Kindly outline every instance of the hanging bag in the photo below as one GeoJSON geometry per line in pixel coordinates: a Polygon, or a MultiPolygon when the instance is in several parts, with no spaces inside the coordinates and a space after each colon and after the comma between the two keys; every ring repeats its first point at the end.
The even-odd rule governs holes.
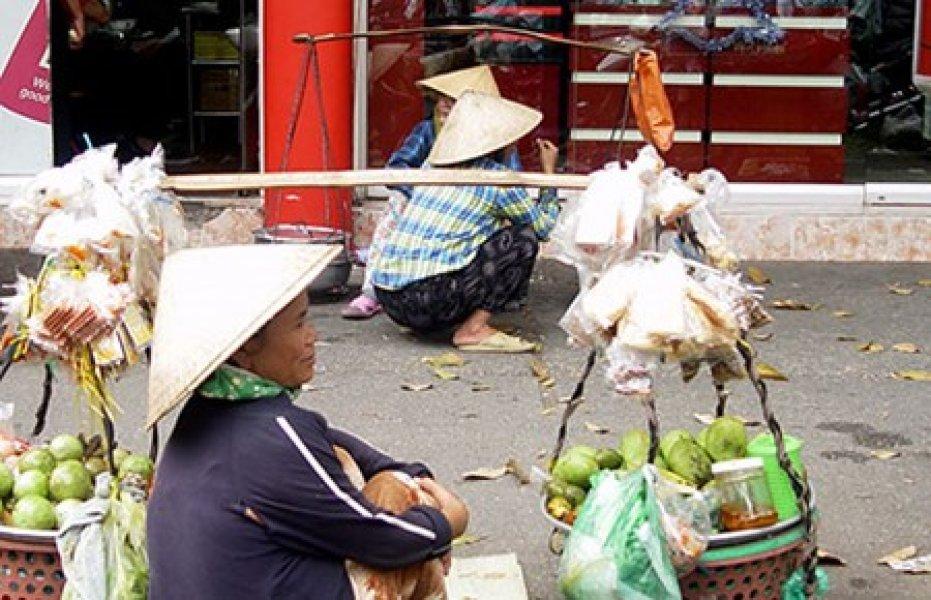
{"type": "Polygon", "coordinates": [[[661,78],[661,72],[656,52],[641,49],[634,58],[634,73],[630,82],[632,106],[638,126],[646,142],[652,144],[661,151],[666,152],[672,147],[675,126],[672,111],[661,78]]]}

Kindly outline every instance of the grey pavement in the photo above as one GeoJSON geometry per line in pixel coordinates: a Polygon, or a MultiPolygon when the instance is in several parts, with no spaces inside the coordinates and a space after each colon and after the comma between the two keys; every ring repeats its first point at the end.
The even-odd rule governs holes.
{"type": "MultiPolygon", "coordinates": [[[[833,588],[830,598],[931,599],[931,575],[905,575],[876,564],[877,557],[912,543],[924,554],[931,551],[931,384],[891,379],[890,372],[904,368],[931,369],[931,289],[915,285],[916,280],[931,277],[930,264],[777,263],[760,265],[773,280],[766,299],[789,298],[824,305],[812,312],[774,311],[773,339],[757,343],[761,359],[781,369],[790,381],[770,384],[772,406],[788,432],[805,440],[804,456],[823,516],[819,537],[824,547],[848,560],[847,567],[829,567],[833,588]],[[870,355],[856,351],[857,343],[837,341],[841,334],[884,344],[887,351],[870,355]],[[888,350],[896,342],[912,342],[924,348],[922,354],[902,354],[888,350]],[[898,281],[915,290],[908,297],[891,294],[885,286],[898,281]],[[902,455],[886,462],[872,457],[870,450],[894,449],[902,455]],[[842,308],[854,314],[841,320],[831,314],[842,308]]],[[[543,358],[557,381],[554,391],[543,393],[531,373],[528,356],[470,356],[459,381],[439,381],[419,359],[449,349],[442,341],[415,340],[383,316],[360,324],[339,319],[340,303],[316,304],[314,311],[322,342],[318,354],[323,371],[299,401],[400,458],[423,459],[472,506],[471,532],[482,540],[455,550],[460,555],[516,552],[532,598],[559,598],[554,582],[558,559],[546,548],[550,528],[540,514],[537,485],[521,486],[511,477],[485,482],[462,482],[459,474],[475,468],[499,466],[511,456],[528,468],[554,441],[559,416],[542,411],[570,393],[586,354],[567,347],[556,322],[575,294],[575,275],[568,267],[545,261],[535,274],[528,311],[506,316],[503,321],[544,342],[543,358]],[[401,383],[433,383],[433,390],[419,392],[401,390],[401,383]],[[473,382],[490,386],[488,391],[472,392],[473,382]]],[[[640,406],[614,396],[603,382],[603,365],[598,366],[590,381],[586,402],[571,424],[571,442],[614,446],[619,432],[645,422],[640,406]],[[586,420],[612,429],[609,435],[595,435],[584,428],[586,420]]],[[[700,428],[691,415],[714,410],[714,391],[705,373],[686,386],[672,365],[659,377],[657,399],[662,427],[700,428]]],[[[145,368],[130,373],[114,387],[123,411],[117,431],[124,444],[143,450],[149,441],[140,427],[144,410],[145,368]]],[[[0,387],[0,399],[17,402],[17,431],[28,432],[40,392],[41,371],[36,367],[17,365],[0,387]]],[[[90,427],[68,382],[57,385],[48,432],[90,427]]],[[[760,414],[748,384],[735,385],[730,411],[747,417],[760,414]]],[[[5,281],[21,254],[0,253],[0,275],[5,281]]]]}

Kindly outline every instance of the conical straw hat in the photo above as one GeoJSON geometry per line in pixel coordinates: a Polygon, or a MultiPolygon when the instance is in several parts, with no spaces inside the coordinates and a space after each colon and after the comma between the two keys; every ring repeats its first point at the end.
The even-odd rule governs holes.
{"type": "Polygon", "coordinates": [[[272,245],[229,246],[183,250],[169,256],[163,265],[155,320],[149,381],[146,427],[150,427],[174,408],[184,403],[207,377],[276,314],[303,291],[341,250],[339,245],[272,245]]]}
{"type": "Polygon", "coordinates": [[[471,91],[463,94],[454,105],[433,146],[427,160],[432,165],[441,166],[454,164],[479,157],[505,147],[532,131],[542,121],[542,113],[521,104],[502,98],[471,91]]]}
{"type": "Polygon", "coordinates": [[[421,80],[415,83],[420,87],[435,91],[458,100],[464,92],[470,90],[484,93],[498,97],[500,93],[490,68],[486,65],[480,65],[443,74],[421,80]]]}

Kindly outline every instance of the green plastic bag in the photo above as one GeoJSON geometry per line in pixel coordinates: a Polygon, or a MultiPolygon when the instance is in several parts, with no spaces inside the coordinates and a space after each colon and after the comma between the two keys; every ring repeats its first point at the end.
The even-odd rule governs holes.
{"type": "MultiPolygon", "coordinates": [[[[782,600],[806,600],[805,589],[805,573],[801,567],[796,569],[788,580],[783,584],[781,591],[781,596],[782,600]]],[[[827,574],[822,568],[817,567],[815,571],[815,591],[814,599],[819,600],[824,598],[829,590],[829,579],[827,574]]]]}
{"type": "Polygon", "coordinates": [[[565,546],[560,565],[559,582],[561,592],[569,600],[680,600],[681,596],[675,570],[671,562],[661,522],[661,510],[650,481],[655,481],[655,471],[649,465],[625,475],[604,470],[593,478],[593,486],[581,508],[565,546]]]}

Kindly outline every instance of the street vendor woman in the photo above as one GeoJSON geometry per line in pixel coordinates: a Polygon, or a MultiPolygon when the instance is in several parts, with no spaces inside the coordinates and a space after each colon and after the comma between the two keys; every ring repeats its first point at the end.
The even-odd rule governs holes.
{"type": "Polygon", "coordinates": [[[150,567],[150,596],[153,600],[288,599],[342,600],[363,597],[354,591],[346,561],[384,570],[397,569],[447,556],[452,538],[463,533],[469,516],[462,501],[433,480],[424,464],[398,462],[348,432],[330,426],[321,414],[295,406],[296,391],[314,376],[316,334],[308,319],[307,287],[339,249],[326,246],[275,246],[235,246],[181,251],[169,257],[163,267],[150,373],[148,427],[178,406],[184,406],[159,462],[155,487],[149,504],[147,530],[150,567]],[[369,502],[343,468],[348,456],[366,479],[386,470],[408,475],[432,501],[393,515],[369,502]]]}
{"type": "MultiPolygon", "coordinates": [[[[417,81],[416,85],[433,105],[432,115],[417,123],[398,149],[390,156],[385,166],[390,169],[420,169],[424,164],[437,136],[457,99],[467,90],[483,92],[495,96],[501,95],[491,70],[487,65],[480,65],[437,75],[417,81]]],[[[388,201],[388,207],[376,226],[369,248],[368,260],[373,261],[379,250],[384,238],[396,224],[397,219],[413,192],[411,185],[388,186],[392,193],[388,201]]],[[[382,311],[371,283],[371,270],[367,268],[360,294],[347,304],[342,311],[342,317],[350,319],[367,319],[382,311]]],[[[520,171],[522,167],[517,150],[512,147],[504,156],[504,165],[511,170],[520,171]]]]}
{"type": "MultiPolygon", "coordinates": [[[[490,324],[490,317],[517,298],[529,280],[540,240],[545,239],[557,221],[559,208],[555,190],[545,189],[535,201],[524,188],[475,185],[417,187],[370,266],[375,291],[388,316],[397,323],[423,333],[453,328],[452,342],[462,351],[489,352],[528,352],[535,348],[531,343],[498,330],[490,324]]],[[[543,117],[538,111],[506,99],[468,90],[456,102],[428,157],[426,166],[505,170],[500,153],[534,129],[543,117]]],[[[537,140],[544,173],[554,173],[558,149],[550,142],[537,140]]]]}

